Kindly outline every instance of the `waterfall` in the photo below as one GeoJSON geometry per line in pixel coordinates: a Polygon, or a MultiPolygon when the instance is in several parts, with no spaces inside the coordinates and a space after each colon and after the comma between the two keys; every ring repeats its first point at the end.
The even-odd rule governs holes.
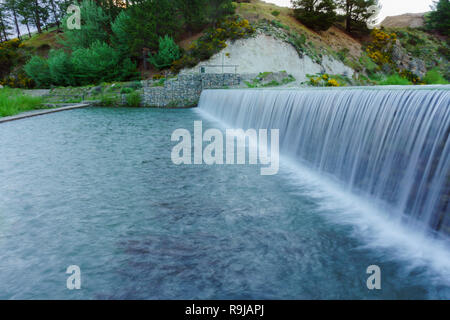
{"type": "Polygon", "coordinates": [[[200,110],[235,128],[280,129],[280,153],[301,162],[316,171],[336,179],[350,192],[367,196],[384,207],[389,214],[398,216],[402,221],[424,231],[449,236],[450,232],[450,90],[449,86],[422,87],[332,88],[285,90],[206,90],[202,93],[199,105],[200,110]]]}

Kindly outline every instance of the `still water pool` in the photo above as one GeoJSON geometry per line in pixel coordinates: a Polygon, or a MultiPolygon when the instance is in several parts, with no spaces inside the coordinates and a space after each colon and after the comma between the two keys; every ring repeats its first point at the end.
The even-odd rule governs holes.
{"type": "Polygon", "coordinates": [[[313,190],[317,187],[285,170],[274,176],[261,176],[257,166],[175,166],[171,160],[171,133],[178,128],[193,129],[193,120],[203,120],[204,129],[218,126],[194,110],[166,110],[103,108],[89,108],[42,116],[0,125],[0,299],[316,299],[371,299],[450,298],[449,288],[443,279],[448,275],[437,270],[431,271],[426,263],[416,263],[415,258],[402,257],[383,247],[370,246],[363,233],[355,231],[355,224],[338,222],[342,209],[328,205],[313,190]],[[366,268],[375,264],[382,269],[382,290],[368,290],[366,268]],[[68,290],[66,268],[77,264],[81,270],[81,290],[68,290]]]}

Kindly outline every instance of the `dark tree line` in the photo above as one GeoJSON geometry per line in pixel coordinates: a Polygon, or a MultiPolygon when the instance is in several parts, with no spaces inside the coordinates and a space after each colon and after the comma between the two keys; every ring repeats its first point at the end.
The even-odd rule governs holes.
{"type": "Polygon", "coordinates": [[[293,5],[296,18],[308,27],[318,30],[327,30],[338,20],[338,16],[342,16],[344,18],[346,31],[350,33],[359,30],[364,29],[369,18],[373,15],[373,11],[370,10],[373,5],[378,5],[378,0],[291,0],[293,5]]]}
{"type": "Polygon", "coordinates": [[[435,1],[432,7],[433,11],[426,17],[426,21],[428,29],[439,32],[444,35],[450,36],[450,0],[438,0],[440,1],[435,1]]]}
{"type": "MultiPolygon", "coordinates": [[[[137,77],[137,65],[143,66],[141,70],[148,70],[149,62],[159,70],[167,69],[177,60],[181,58],[183,53],[175,42],[207,27],[213,27],[224,17],[235,12],[232,0],[83,0],[78,3],[80,7],[81,28],[72,29],[67,22],[71,23],[70,15],[63,16],[56,11],[54,16],[51,5],[47,7],[48,20],[41,20],[45,26],[50,18],[55,24],[61,24],[62,35],[59,40],[64,48],[50,50],[46,58],[39,55],[33,56],[24,67],[26,74],[40,87],[47,87],[54,85],[74,86],[113,81],[127,81],[137,77]]],[[[51,4],[49,0],[40,0],[51,4]]]]}
{"type": "MultiPolygon", "coordinates": [[[[181,31],[192,33],[200,30],[209,24],[213,25],[224,15],[233,12],[232,1],[228,0],[92,0],[96,5],[102,9],[108,19],[108,25],[112,24],[123,11],[132,19],[128,23],[128,29],[138,38],[130,45],[137,47],[141,46],[152,47],[157,46],[158,37],[168,34],[175,37],[181,31]]],[[[0,41],[4,41],[12,37],[17,37],[21,39],[23,35],[20,29],[20,25],[25,26],[29,37],[32,30],[36,30],[40,34],[44,28],[55,25],[59,27],[69,5],[73,3],[81,4],[82,0],[0,0],[0,41]]],[[[111,28],[107,27],[106,31],[111,33],[111,28]]]]}
{"type": "MultiPolygon", "coordinates": [[[[344,18],[346,31],[349,33],[366,29],[366,23],[373,14],[371,7],[375,5],[379,6],[378,0],[291,0],[294,10],[296,18],[307,26],[316,30],[326,30],[332,26],[340,17],[344,18]]],[[[450,36],[450,0],[436,0],[431,8],[432,11],[426,16],[426,25],[429,30],[436,31],[444,35],[450,36]]]]}
{"type": "Polygon", "coordinates": [[[31,37],[31,29],[35,29],[40,34],[44,28],[47,28],[52,25],[60,26],[61,20],[67,8],[71,1],[67,0],[0,0],[0,41],[5,41],[12,37],[17,37],[21,39],[23,35],[20,28],[20,24],[26,27],[28,36],[31,37]]]}

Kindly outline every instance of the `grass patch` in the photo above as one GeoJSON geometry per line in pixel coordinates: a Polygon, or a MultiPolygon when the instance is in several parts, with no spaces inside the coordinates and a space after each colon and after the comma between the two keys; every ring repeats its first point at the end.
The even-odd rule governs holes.
{"type": "Polygon", "coordinates": [[[411,83],[408,79],[406,79],[397,74],[394,74],[379,82],[378,85],[412,85],[412,81],[411,83]]]}
{"type": "Polygon", "coordinates": [[[272,80],[272,81],[268,83],[263,85],[263,87],[273,87],[280,86],[280,83],[278,81],[274,80],[272,80]]]}
{"type": "Polygon", "coordinates": [[[424,83],[429,84],[449,84],[449,83],[440,73],[438,69],[433,69],[428,71],[423,80],[424,83]]]}
{"type": "Polygon", "coordinates": [[[277,20],[272,20],[271,23],[273,26],[284,29],[288,31],[290,31],[290,27],[277,20]]]}
{"type": "Polygon", "coordinates": [[[166,78],[162,78],[152,84],[151,87],[164,87],[165,81],[166,83],[166,78]]]}
{"type": "Polygon", "coordinates": [[[140,107],[141,103],[141,96],[140,92],[136,91],[131,93],[126,96],[127,106],[132,107],[140,107]]]}
{"type": "Polygon", "coordinates": [[[102,94],[100,97],[100,105],[103,106],[109,107],[113,106],[118,105],[119,101],[118,102],[118,98],[116,95],[106,94],[102,94]]]}
{"type": "Polygon", "coordinates": [[[36,32],[37,33],[33,33],[31,39],[30,37],[29,39],[27,34],[23,35],[23,44],[28,47],[36,49],[40,48],[45,45],[49,46],[49,48],[61,47],[61,46],[58,42],[58,36],[57,29],[58,28],[54,27],[53,28],[49,28],[49,31],[44,31],[40,34],[36,32]]]}
{"type": "Polygon", "coordinates": [[[296,80],[295,77],[291,76],[293,75],[288,75],[288,77],[282,79],[281,85],[282,83],[283,85],[286,84],[293,82],[297,81],[296,80]]]}
{"type": "Polygon", "coordinates": [[[39,109],[45,109],[46,107],[42,105],[43,101],[43,97],[34,97],[24,94],[22,90],[18,89],[12,89],[7,88],[3,89],[0,89],[0,117],[10,116],[18,114],[22,112],[27,111],[39,109]]]}

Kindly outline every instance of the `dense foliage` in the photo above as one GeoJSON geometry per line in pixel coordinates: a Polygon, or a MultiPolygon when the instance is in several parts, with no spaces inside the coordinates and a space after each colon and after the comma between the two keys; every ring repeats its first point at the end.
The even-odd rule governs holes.
{"type": "MultiPolygon", "coordinates": [[[[74,2],[70,0],[3,0],[0,4],[0,84],[25,88],[35,84],[40,87],[85,85],[111,81],[124,81],[136,79],[138,69],[145,74],[149,68],[176,72],[183,68],[192,67],[216,54],[226,47],[227,41],[252,36],[255,31],[254,27],[246,20],[234,14],[236,4],[229,0],[78,0],[74,2]],[[21,34],[20,24],[27,27],[28,37],[32,38],[30,28],[40,33],[53,26],[53,37],[59,38],[58,43],[51,46],[44,40],[30,50],[22,48],[26,34],[21,34]],[[67,26],[69,15],[65,12],[71,3],[81,7],[81,29],[72,29],[67,26]],[[185,45],[192,35],[196,39],[189,48],[185,45]],[[8,40],[17,34],[17,39],[8,40]],[[42,51],[39,46],[47,46],[42,51]]],[[[378,4],[378,0],[292,0],[294,16],[305,25],[315,30],[326,30],[334,24],[346,27],[347,31],[356,34],[362,32],[368,33],[366,24],[373,14],[373,6],[378,4]]],[[[373,40],[362,57],[364,66],[370,66],[368,76],[383,72],[383,66],[393,65],[391,55],[392,43],[399,40],[402,46],[415,57],[424,61],[428,70],[435,69],[447,79],[450,75],[446,64],[438,59],[450,56],[449,46],[443,41],[439,44],[428,45],[427,37],[409,32],[397,33],[375,31],[372,35],[373,40]]],[[[307,49],[313,46],[306,36],[297,32],[283,19],[268,22],[275,27],[287,31],[287,42],[291,43],[301,55],[306,53],[318,63],[321,59],[321,53],[307,49]]],[[[427,18],[427,27],[448,35],[449,25],[449,0],[439,0],[427,18]]],[[[348,53],[343,50],[337,53],[339,59],[346,64],[348,53]]],[[[414,82],[419,81],[407,70],[401,75],[414,82]]],[[[271,10],[271,16],[278,17],[282,12],[271,10]]],[[[439,81],[434,74],[430,74],[429,81],[439,81]]]]}
{"type": "Polygon", "coordinates": [[[294,9],[295,17],[305,25],[312,29],[319,30],[326,30],[330,28],[336,20],[336,3],[332,0],[324,0],[320,1],[314,0],[293,0],[292,2],[294,9]]]}
{"type": "Polygon", "coordinates": [[[347,32],[356,32],[367,31],[367,23],[369,19],[373,14],[373,11],[369,10],[374,6],[378,6],[378,0],[337,0],[337,4],[339,9],[341,9],[344,13],[346,23],[345,24],[347,32]]]}
{"type": "Polygon", "coordinates": [[[159,49],[158,53],[154,54],[155,55],[150,54],[149,60],[154,67],[158,69],[163,69],[171,66],[174,61],[178,60],[181,56],[181,52],[179,47],[172,38],[166,35],[164,38],[159,38],[159,49]]]}
{"type": "Polygon", "coordinates": [[[310,28],[317,30],[326,30],[332,26],[337,20],[337,11],[342,12],[344,15],[345,25],[347,32],[356,32],[367,31],[367,23],[369,19],[373,14],[371,7],[378,4],[378,0],[290,0],[294,8],[295,17],[301,22],[310,28]]]}
{"type": "Polygon", "coordinates": [[[432,30],[435,30],[447,36],[450,36],[450,0],[440,0],[434,2],[434,10],[428,15],[427,20],[427,27],[432,30]]]}
{"type": "MultiPolygon", "coordinates": [[[[24,68],[26,72],[35,82],[40,87],[93,84],[111,80],[122,81],[129,80],[136,77],[137,64],[143,63],[145,69],[147,59],[156,69],[163,69],[171,67],[174,61],[178,61],[182,56],[182,51],[175,42],[181,35],[182,31],[193,32],[199,30],[208,25],[215,26],[221,24],[222,18],[235,11],[231,0],[215,0],[211,1],[201,0],[146,0],[125,2],[123,6],[118,2],[113,6],[110,1],[102,1],[84,0],[80,3],[81,13],[81,29],[72,29],[67,26],[68,14],[60,20],[64,32],[61,42],[65,48],[51,51],[47,59],[37,56],[33,57],[24,68]]],[[[240,34],[230,34],[230,38],[236,37],[240,34]]],[[[226,39],[220,36],[221,41],[226,39]]]]}

